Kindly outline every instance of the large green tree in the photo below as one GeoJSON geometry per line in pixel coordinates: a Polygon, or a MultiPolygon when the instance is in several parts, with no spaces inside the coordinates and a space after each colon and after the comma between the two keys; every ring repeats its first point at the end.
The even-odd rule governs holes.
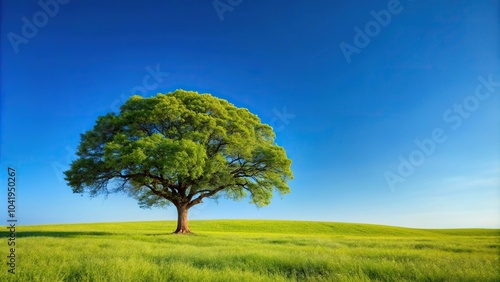
{"type": "Polygon", "coordinates": [[[190,233],[188,225],[188,209],[201,203],[203,199],[224,196],[231,199],[241,199],[249,195],[250,202],[258,206],[268,206],[275,190],[282,195],[290,192],[287,182],[292,179],[291,162],[287,157],[284,149],[275,143],[275,134],[270,126],[262,123],[258,117],[244,108],[238,108],[226,101],[207,94],[178,90],[177,91],[148,98],[133,95],[121,108],[119,114],[111,113],[99,117],[93,129],[82,134],[76,160],[72,162],[70,169],[65,172],[66,178],[74,193],[88,193],[92,196],[117,192],[124,192],[137,199],[141,208],[164,207],[172,203],[177,209],[178,221],[175,233],[190,233]]]}

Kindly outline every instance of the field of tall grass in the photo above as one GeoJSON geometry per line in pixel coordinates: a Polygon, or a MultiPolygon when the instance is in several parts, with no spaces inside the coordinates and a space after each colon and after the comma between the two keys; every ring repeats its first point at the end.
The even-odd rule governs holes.
{"type": "Polygon", "coordinates": [[[500,281],[500,229],[450,229],[446,230],[416,229],[362,224],[319,222],[253,220],[217,220],[193,221],[189,222],[193,235],[171,235],[176,223],[172,221],[24,226],[17,229],[16,250],[16,274],[8,274],[7,257],[9,250],[6,231],[1,232],[4,247],[0,249],[5,262],[0,273],[0,281],[334,281],[500,281]]]}

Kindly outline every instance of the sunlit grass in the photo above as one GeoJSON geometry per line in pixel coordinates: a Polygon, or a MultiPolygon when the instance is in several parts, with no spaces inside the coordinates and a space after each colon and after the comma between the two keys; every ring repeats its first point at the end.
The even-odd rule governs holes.
{"type": "MultiPolygon", "coordinates": [[[[19,227],[16,252],[17,258],[16,275],[8,274],[6,264],[0,274],[0,281],[284,281],[297,280],[320,281],[499,281],[500,230],[482,229],[442,230],[429,230],[358,224],[287,221],[226,220],[222,221],[191,221],[190,226],[195,235],[174,235],[170,233],[176,224],[172,221],[155,222],[85,224],[31,226],[19,227]]],[[[4,241],[7,233],[1,232],[4,241]]],[[[9,250],[4,246],[5,255],[9,250]]]]}

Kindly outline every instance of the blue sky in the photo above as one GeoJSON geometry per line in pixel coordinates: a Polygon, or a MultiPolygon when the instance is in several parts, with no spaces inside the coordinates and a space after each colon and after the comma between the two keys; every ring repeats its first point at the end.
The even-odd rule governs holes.
{"type": "MultiPolygon", "coordinates": [[[[122,1],[68,0],[14,1],[2,1],[1,29],[1,180],[5,184],[7,167],[13,167],[18,171],[17,216],[20,224],[51,224],[56,223],[176,219],[175,209],[141,210],[135,201],[123,195],[95,198],[73,194],[62,178],[74,156],[81,133],[91,129],[98,116],[114,111],[130,96],[137,93],[150,96],[179,89],[207,92],[253,112],[277,131],[277,143],[285,148],[293,162],[294,180],[290,182],[291,194],[273,199],[271,205],[258,209],[246,202],[211,201],[190,210],[190,219],[249,218],[357,222],[417,227],[500,227],[499,103],[500,86],[498,1],[313,1],[180,1],[122,1]]],[[[0,193],[0,202],[7,203],[5,191],[0,193]]]]}

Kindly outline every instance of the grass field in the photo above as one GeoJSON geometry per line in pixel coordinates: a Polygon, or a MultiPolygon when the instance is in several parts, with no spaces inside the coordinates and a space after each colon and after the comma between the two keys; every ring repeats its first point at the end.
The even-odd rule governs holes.
{"type": "MultiPolygon", "coordinates": [[[[7,264],[2,262],[1,281],[295,281],[500,281],[500,229],[454,229],[444,230],[414,229],[373,225],[322,222],[242,220],[215,220],[211,221],[190,221],[190,227],[194,235],[170,235],[175,226],[174,221],[27,226],[18,227],[16,243],[16,275],[9,274],[7,264]]],[[[6,241],[7,233],[2,231],[3,246],[0,250],[5,261],[9,251],[6,241]]]]}

